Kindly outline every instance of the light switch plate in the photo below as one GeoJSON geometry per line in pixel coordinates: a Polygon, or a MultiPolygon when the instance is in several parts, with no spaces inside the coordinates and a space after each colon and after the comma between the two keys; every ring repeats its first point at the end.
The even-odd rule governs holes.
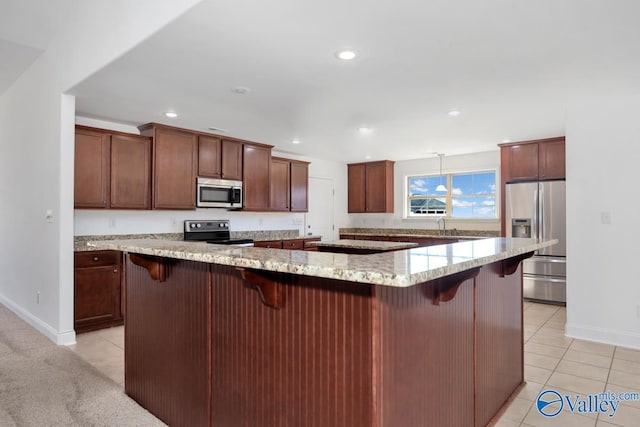
{"type": "Polygon", "coordinates": [[[611,224],[611,213],[607,211],[605,212],[601,212],[601,223],[604,224],[611,224]]]}
{"type": "Polygon", "coordinates": [[[49,209],[47,209],[45,213],[45,218],[46,222],[53,223],[54,221],[54,219],[53,210],[49,209]]]}

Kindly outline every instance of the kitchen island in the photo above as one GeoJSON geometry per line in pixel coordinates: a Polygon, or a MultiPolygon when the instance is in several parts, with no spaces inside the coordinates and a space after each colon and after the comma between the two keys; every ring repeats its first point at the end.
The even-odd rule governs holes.
{"type": "Polygon", "coordinates": [[[523,381],[522,292],[521,260],[556,241],[494,238],[369,255],[354,255],[255,248],[232,248],[200,243],[143,240],[95,242],[96,248],[126,252],[125,388],[128,395],[171,426],[227,425],[231,426],[483,426],[489,422],[523,381]]]}

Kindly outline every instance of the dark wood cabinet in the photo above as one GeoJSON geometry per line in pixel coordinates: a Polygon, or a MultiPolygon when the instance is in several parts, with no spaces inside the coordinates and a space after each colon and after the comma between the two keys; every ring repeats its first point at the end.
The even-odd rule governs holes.
{"type": "Polygon", "coordinates": [[[150,124],[139,127],[142,133],[153,137],[153,209],[195,209],[197,163],[198,159],[197,134],[187,131],[157,124],[150,124]]]}
{"type": "Polygon", "coordinates": [[[216,178],[235,180],[242,180],[242,143],[234,141],[221,139],[220,137],[207,135],[198,135],[198,176],[216,178]]]}
{"type": "Polygon", "coordinates": [[[123,324],[123,319],[121,301],[121,277],[122,253],[118,251],[89,251],[87,252],[75,252],[74,257],[74,329],[79,333],[123,324]]]}
{"type": "Polygon", "coordinates": [[[290,210],[293,212],[308,212],[308,208],[309,164],[308,162],[296,161],[290,160],[290,210]]]}
{"type": "Polygon", "coordinates": [[[505,182],[531,181],[539,180],[560,179],[565,179],[565,138],[562,137],[539,140],[527,141],[517,143],[501,144],[501,173],[502,177],[505,182]]]}
{"type": "Polygon", "coordinates": [[[110,164],[110,136],[106,133],[81,127],[76,127],[75,136],[74,204],[76,208],[109,208],[110,164]]]}
{"type": "Polygon", "coordinates": [[[352,164],[348,164],[348,213],[394,213],[394,162],[390,161],[375,162],[352,164]]]}
{"type": "Polygon", "coordinates": [[[111,144],[110,207],[120,209],[150,209],[151,169],[151,140],[147,137],[111,135],[111,144]]]}
{"type": "Polygon", "coordinates": [[[308,212],[308,167],[309,163],[301,161],[282,158],[272,157],[271,166],[271,180],[270,184],[271,190],[271,210],[278,211],[308,212]]]}
{"type": "Polygon", "coordinates": [[[565,179],[566,175],[565,169],[566,165],[565,142],[564,138],[539,144],[539,179],[543,180],[548,179],[565,179]]]}
{"type": "Polygon", "coordinates": [[[281,240],[269,240],[267,241],[255,241],[254,243],[254,247],[283,249],[283,241],[281,240]]]}
{"type": "Polygon", "coordinates": [[[75,141],[75,174],[74,207],[79,208],[150,209],[150,202],[151,140],[147,137],[81,126],[77,126],[75,141]]]}
{"type": "Polygon", "coordinates": [[[283,249],[296,250],[317,251],[317,248],[312,246],[308,246],[308,242],[318,241],[322,240],[318,237],[313,237],[309,238],[301,237],[302,238],[291,239],[277,240],[255,241],[254,244],[255,247],[270,248],[283,249]]]}
{"type": "Polygon", "coordinates": [[[270,196],[271,210],[278,211],[290,211],[290,190],[291,186],[290,179],[290,168],[291,164],[288,160],[279,158],[271,158],[270,185],[270,196]]]}
{"type": "Polygon", "coordinates": [[[244,196],[243,205],[245,210],[263,211],[270,210],[270,189],[271,151],[271,146],[244,144],[243,151],[243,182],[244,196]]]}

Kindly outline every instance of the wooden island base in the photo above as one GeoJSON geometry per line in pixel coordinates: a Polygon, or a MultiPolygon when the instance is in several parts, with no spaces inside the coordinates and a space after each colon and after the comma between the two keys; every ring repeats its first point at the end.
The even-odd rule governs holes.
{"type": "Polygon", "coordinates": [[[519,259],[511,258],[410,287],[380,286],[298,275],[239,269],[223,265],[128,254],[125,344],[125,392],[170,426],[385,426],[486,426],[523,381],[522,277],[519,259]]]}

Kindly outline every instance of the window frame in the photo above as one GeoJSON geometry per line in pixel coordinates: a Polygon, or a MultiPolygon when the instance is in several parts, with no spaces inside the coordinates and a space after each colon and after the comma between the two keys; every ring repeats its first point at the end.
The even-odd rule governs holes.
{"type": "Polygon", "coordinates": [[[483,168],[475,170],[453,171],[445,173],[419,174],[413,174],[405,176],[404,195],[404,207],[405,213],[404,218],[412,220],[419,219],[430,219],[442,217],[453,220],[492,221],[498,220],[500,216],[499,207],[499,176],[497,168],[483,168]],[[494,207],[495,216],[491,217],[465,216],[452,217],[452,201],[454,197],[451,192],[453,175],[466,175],[481,174],[483,173],[494,173],[494,181],[495,191],[486,195],[478,195],[460,196],[467,198],[493,197],[495,202],[494,207]],[[438,178],[443,177],[447,191],[441,195],[415,196],[411,196],[410,187],[410,179],[421,177],[438,178]],[[446,201],[445,214],[439,213],[432,213],[416,214],[411,211],[411,201],[417,199],[437,199],[444,197],[446,201]]]}

